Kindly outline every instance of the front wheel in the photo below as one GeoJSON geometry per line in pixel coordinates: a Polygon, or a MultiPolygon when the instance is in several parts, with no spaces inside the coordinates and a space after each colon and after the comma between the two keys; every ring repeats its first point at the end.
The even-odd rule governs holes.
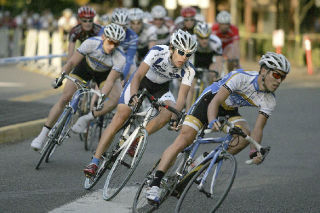
{"type": "Polygon", "coordinates": [[[35,168],[36,169],[38,170],[42,162],[55,146],[56,144],[54,140],[55,139],[49,138],[45,143],[45,144],[41,152],[41,156],[40,159],[37,164],[35,168]]]}
{"type": "Polygon", "coordinates": [[[211,161],[207,162],[193,177],[188,184],[184,190],[176,206],[175,212],[189,212],[192,208],[192,212],[215,212],[219,207],[227,195],[233,183],[236,173],[237,167],[236,160],[234,156],[228,153],[224,153],[219,160],[215,163],[211,169],[209,167],[211,161]],[[209,173],[201,189],[198,188],[207,169],[209,169],[209,173]]]}
{"type": "Polygon", "coordinates": [[[135,156],[131,156],[127,151],[125,154],[126,148],[123,149],[117,158],[107,177],[104,187],[103,192],[103,198],[106,200],[110,200],[118,194],[128,181],[132,175],[139,163],[141,159],[146,148],[147,140],[147,134],[146,130],[142,130],[140,134],[138,132],[133,141],[136,139],[140,141],[135,152],[135,156]]]}

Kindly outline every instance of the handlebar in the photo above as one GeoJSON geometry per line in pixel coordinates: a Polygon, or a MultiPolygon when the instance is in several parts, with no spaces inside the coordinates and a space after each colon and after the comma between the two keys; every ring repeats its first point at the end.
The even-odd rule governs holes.
{"type": "MultiPolygon", "coordinates": [[[[251,137],[245,133],[244,133],[240,127],[236,126],[232,123],[229,122],[227,117],[218,117],[218,121],[222,124],[220,130],[225,126],[227,126],[227,132],[232,135],[238,135],[242,136],[245,140],[252,144],[256,149],[256,150],[262,154],[262,162],[266,156],[269,152],[271,148],[270,146],[263,147],[256,141],[251,137]]],[[[205,129],[203,133],[207,134],[215,131],[212,129],[205,129]]],[[[253,164],[253,159],[252,159],[245,161],[245,163],[249,165],[253,164]]]]}

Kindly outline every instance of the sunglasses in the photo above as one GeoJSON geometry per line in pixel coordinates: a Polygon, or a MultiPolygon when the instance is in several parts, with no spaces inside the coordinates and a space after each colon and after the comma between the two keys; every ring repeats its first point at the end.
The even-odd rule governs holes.
{"type": "Polygon", "coordinates": [[[196,19],[192,18],[184,18],[184,21],[194,21],[196,19]]]}
{"type": "Polygon", "coordinates": [[[210,35],[206,37],[204,37],[197,35],[198,39],[202,40],[206,40],[209,39],[210,35]]]}
{"type": "Polygon", "coordinates": [[[177,50],[178,54],[182,56],[186,55],[186,57],[189,57],[193,54],[191,53],[186,53],[180,50],[177,50]]]}
{"type": "Polygon", "coordinates": [[[81,19],[81,22],[86,23],[92,23],[93,21],[93,19],[81,19]]]}
{"type": "Polygon", "coordinates": [[[281,75],[280,73],[273,71],[272,72],[272,76],[276,79],[280,79],[280,77],[282,82],[286,77],[286,75],[281,75]]]}
{"type": "Polygon", "coordinates": [[[115,47],[119,46],[120,42],[117,42],[112,40],[108,38],[107,37],[107,41],[109,45],[114,45],[115,47]]]}

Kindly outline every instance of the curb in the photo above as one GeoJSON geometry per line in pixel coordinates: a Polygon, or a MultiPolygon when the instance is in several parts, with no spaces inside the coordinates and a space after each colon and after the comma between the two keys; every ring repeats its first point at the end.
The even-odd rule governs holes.
{"type": "Polygon", "coordinates": [[[30,121],[12,125],[7,126],[3,127],[0,128],[0,144],[5,143],[19,141],[25,140],[36,136],[40,131],[46,120],[46,118],[45,118],[37,120],[31,121],[30,121]]]}

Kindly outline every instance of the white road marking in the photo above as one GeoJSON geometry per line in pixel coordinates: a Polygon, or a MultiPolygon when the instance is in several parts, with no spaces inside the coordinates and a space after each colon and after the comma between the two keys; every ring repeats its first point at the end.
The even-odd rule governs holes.
{"type": "Polygon", "coordinates": [[[121,192],[114,198],[110,201],[105,201],[102,196],[103,192],[102,189],[95,191],[92,193],[88,194],[81,198],[77,200],[70,203],[66,204],[49,212],[52,213],[77,212],[78,213],[89,213],[87,212],[94,213],[106,212],[113,213],[127,213],[132,212],[132,206],[134,197],[138,187],[127,187],[123,188],[121,192]]]}

